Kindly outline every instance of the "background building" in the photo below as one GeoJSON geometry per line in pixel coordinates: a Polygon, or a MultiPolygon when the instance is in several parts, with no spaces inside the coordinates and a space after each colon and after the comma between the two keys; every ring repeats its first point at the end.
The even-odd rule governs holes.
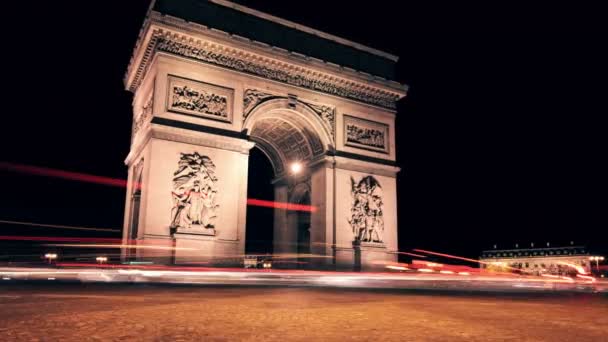
{"type": "Polygon", "coordinates": [[[589,252],[585,246],[569,246],[565,247],[528,248],[506,249],[495,249],[483,251],[480,258],[482,262],[481,267],[486,270],[519,270],[525,274],[560,274],[564,275],[572,273],[576,274],[578,270],[584,270],[584,273],[589,273],[591,265],[589,252]]]}

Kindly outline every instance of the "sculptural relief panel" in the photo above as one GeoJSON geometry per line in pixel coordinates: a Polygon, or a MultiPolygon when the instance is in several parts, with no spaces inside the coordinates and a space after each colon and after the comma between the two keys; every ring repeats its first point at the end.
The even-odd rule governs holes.
{"type": "Polygon", "coordinates": [[[352,147],[385,153],[389,154],[389,126],[383,123],[362,119],[347,115],[344,115],[344,145],[352,147]]]}
{"type": "Polygon", "coordinates": [[[216,202],[216,197],[218,190],[216,186],[218,179],[215,173],[216,166],[209,157],[195,153],[181,153],[177,169],[173,175],[173,190],[171,194],[173,201],[173,206],[171,212],[171,229],[178,229],[182,228],[198,230],[201,233],[215,235],[215,222],[219,206],[216,202]]]}
{"type": "Polygon", "coordinates": [[[231,89],[175,76],[169,75],[168,82],[167,111],[231,123],[233,115],[232,110],[233,105],[234,91],[231,89]]]}
{"type": "Polygon", "coordinates": [[[362,177],[358,182],[351,175],[351,211],[348,221],[351,226],[354,239],[362,242],[381,243],[384,241],[383,236],[384,228],[383,205],[383,197],[381,185],[375,177],[370,175],[362,177]]]}

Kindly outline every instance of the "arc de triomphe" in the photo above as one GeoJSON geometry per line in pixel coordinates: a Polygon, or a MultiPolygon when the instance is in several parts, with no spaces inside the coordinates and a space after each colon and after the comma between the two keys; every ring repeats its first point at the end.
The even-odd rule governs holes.
{"type": "MultiPolygon", "coordinates": [[[[360,261],[365,267],[375,260],[396,260],[397,240],[397,208],[395,152],[395,102],[406,95],[407,87],[392,80],[397,57],[362,45],[222,0],[157,0],[151,5],[138,39],[125,79],[125,87],[134,93],[132,143],[126,161],[129,171],[124,227],[124,243],[144,245],[148,242],[170,246],[176,262],[204,256],[235,256],[244,254],[248,180],[248,157],[251,147],[259,148],[270,160],[274,170],[275,201],[281,203],[301,203],[307,198],[311,207],[308,243],[312,254],[326,256],[325,262],[348,267],[360,261]],[[298,175],[290,175],[290,165],[296,162],[304,166],[298,175]]],[[[274,253],[297,253],[297,210],[274,209],[274,253]]],[[[142,248],[123,252],[140,258],[155,257],[155,250],[142,248]]]]}

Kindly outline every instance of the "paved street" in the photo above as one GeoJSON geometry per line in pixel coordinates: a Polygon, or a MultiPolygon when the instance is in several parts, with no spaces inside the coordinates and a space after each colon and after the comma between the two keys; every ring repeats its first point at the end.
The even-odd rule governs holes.
{"type": "Polygon", "coordinates": [[[1,284],[0,289],[0,341],[107,341],[111,340],[138,341],[286,341],[331,341],[335,340],[384,341],[608,341],[608,297],[587,294],[552,296],[435,294],[427,292],[368,291],[309,288],[256,288],[78,284],[45,286],[28,284],[1,284]]]}

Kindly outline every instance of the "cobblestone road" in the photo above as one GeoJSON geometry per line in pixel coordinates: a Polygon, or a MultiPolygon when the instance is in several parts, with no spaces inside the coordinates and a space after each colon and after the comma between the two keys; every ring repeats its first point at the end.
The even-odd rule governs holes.
{"type": "Polygon", "coordinates": [[[102,285],[61,285],[49,286],[13,284],[0,286],[0,341],[352,341],[608,341],[608,298],[589,295],[538,297],[440,294],[323,289],[291,288],[241,288],[102,285]]]}

